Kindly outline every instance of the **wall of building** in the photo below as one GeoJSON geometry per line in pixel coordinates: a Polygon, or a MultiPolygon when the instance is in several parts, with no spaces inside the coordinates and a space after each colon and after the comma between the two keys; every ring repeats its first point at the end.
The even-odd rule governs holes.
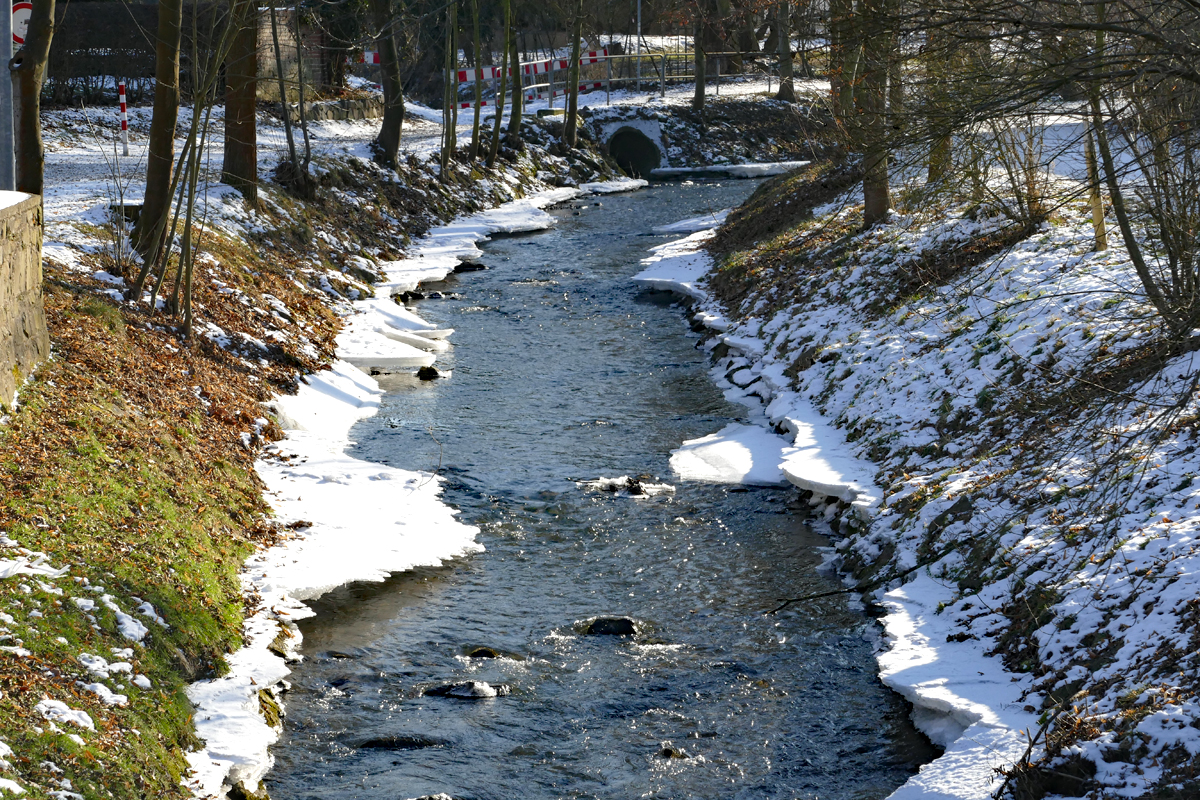
{"type": "Polygon", "coordinates": [[[42,302],[42,243],[43,229],[41,197],[13,192],[0,192],[0,408],[6,409],[11,406],[18,388],[37,363],[49,355],[50,344],[42,302]]]}

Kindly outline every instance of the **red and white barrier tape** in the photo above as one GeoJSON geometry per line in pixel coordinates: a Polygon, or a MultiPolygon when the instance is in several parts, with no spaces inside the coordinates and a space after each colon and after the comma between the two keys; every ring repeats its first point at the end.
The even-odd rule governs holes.
{"type": "MultiPolygon", "coordinates": [[[[570,68],[570,59],[553,59],[549,60],[527,63],[522,65],[522,70],[525,75],[534,75],[543,74],[555,70],[564,70],[570,68]]],[[[598,51],[590,51],[581,55],[580,65],[594,64],[608,57],[608,52],[606,48],[598,51]]]]}

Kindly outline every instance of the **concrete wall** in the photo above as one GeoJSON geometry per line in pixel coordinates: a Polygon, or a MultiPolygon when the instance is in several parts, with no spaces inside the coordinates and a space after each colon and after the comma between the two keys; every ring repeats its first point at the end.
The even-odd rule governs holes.
{"type": "Polygon", "coordinates": [[[43,229],[41,197],[0,191],[0,409],[11,406],[17,389],[37,363],[49,354],[50,345],[42,301],[42,243],[43,229]]]}

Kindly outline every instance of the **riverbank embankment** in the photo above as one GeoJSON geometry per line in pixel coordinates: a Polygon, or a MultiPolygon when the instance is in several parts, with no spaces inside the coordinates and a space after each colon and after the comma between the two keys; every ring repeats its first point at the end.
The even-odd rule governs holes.
{"type": "Polygon", "coordinates": [[[732,395],[761,403],[772,434],[725,430],[706,455],[734,481],[747,477],[746,461],[721,454],[751,454],[769,480],[786,480],[804,491],[815,514],[826,521],[851,588],[879,607],[888,639],[878,655],[882,679],[914,704],[914,720],[945,752],[892,797],[987,798],[1004,789],[1015,796],[1182,797],[1193,791],[1200,710],[1195,681],[1196,533],[1200,520],[1195,434],[1194,345],[1165,338],[1122,247],[1094,252],[1090,205],[1082,200],[1064,203],[1039,225],[1015,225],[1000,206],[964,201],[947,192],[895,210],[888,223],[864,232],[854,166],[820,164],[767,183],[719,228],[661,248],[638,278],[644,285],[690,296],[695,326],[705,329],[716,380],[732,395]]]}
{"type": "MultiPolygon", "coordinates": [[[[408,159],[399,174],[379,168],[369,158],[372,123],[328,122],[313,126],[315,199],[303,201],[265,183],[255,210],[209,172],[199,216],[206,221],[196,275],[196,336],[185,341],[171,318],[123,298],[130,267],[111,205],[135,203],[150,109],[130,109],[131,160],[111,162],[116,113],[65,111],[47,113],[46,304],[53,356],[21,390],[17,407],[0,426],[0,517],[4,651],[0,658],[0,789],[30,796],[188,797],[256,782],[279,721],[279,698],[268,677],[279,674],[301,598],[346,580],[370,579],[417,562],[429,563],[472,548],[471,532],[435,500],[437,484],[339,458],[350,424],[377,405],[378,392],[364,365],[430,364],[449,335],[425,325],[390,296],[457,265],[482,235],[539,222],[537,206],[589,190],[578,185],[615,177],[599,152],[564,153],[556,146],[554,122],[526,124],[524,151],[503,151],[498,169],[488,174],[457,160],[443,181],[432,158],[438,126],[415,113],[405,125],[408,159]],[[385,480],[395,491],[386,521],[394,534],[399,507],[414,508],[409,534],[430,521],[448,538],[401,534],[404,545],[375,563],[328,557],[338,549],[314,544],[322,528],[351,529],[345,510],[366,498],[346,487],[385,480]],[[282,544],[307,553],[309,570],[265,580],[282,544]],[[414,252],[412,241],[438,226],[470,214],[483,214],[463,227],[446,229],[433,251],[414,252]],[[214,678],[215,706],[187,687],[214,678]],[[195,734],[207,722],[211,748],[195,734]],[[223,721],[232,739],[215,737],[223,721]],[[485,213],[507,202],[511,213],[485,213]],[[261,461],[262,448],[283,440],[261,461]]],[[[217,109],[208,141],[219,164],[221,118],[217,109]]],[[[264,149],[259,174],[270,174],[272,153],[264,149]]],[[[385,510],[376,496],[372,522],[383,523],[385,510]]]]}
{"type": "MultiPolygon", "coordinates": [[[[173,318],[123,298],[129,264],[118,259],[120,230],[108,208],[120,197],[105,159],[106,131],[80,112],[53,112],[47,120],[48,173],[45,305],[53,344],[52,358],[20,390],[19,402],[0,428],[3,595],[0,715],[4,789],[30,796],[192,797],[190,753],[204,751],[195,729],[203,721],[186,689],[194,681],[228,674],[262,626],[242,621],[271,600],[280,619],[299,607],[246,580],[242,563],[252,554],[307,535],[319,519],[279,518],[264,491],[275,487],[270,469],[255,469],[261,447],[284,436],[280,423],[293,424],[272,400],[325,390],[329,405],[308,404],[320,417],[349,397],[359,414],[370,412],[370,377],[340,365],[337,351],[372,344],[390,357],[424,358],[429,352],[384,331],[344,325],[371,297],[401,320],[407,312],[389,296],[388,271],[412,240],[436,225],[546,190],[546,176],[571,173],[572,159],[546,153],[547,130],[530,122],[524,152],[509,151],[486,181],[467,163],[454,162],[452,178],[441,180],[427,153],[414,154],[401,173],[380,169],[366,157],[367,125],[329,123],[314,160],[317,198],[303,202],[272,185],[261,186],[256,210],[210,175],[195,283],[196,336],[184,340],[173,318]]],[[[279,719],[269,685],[261,684],[240,698],[260,734],[279,719]]],[[[592,155],[580,176],[612,177],[602,160],[592,155]]],[[[470,546],[441,542],[439,554],[470,546]]],[[[278,625],[267,643],[280,651],[278,625]]],[[[336,429],[342,418],[320,420],[336,429]]],[[[137,190],[123,186],[127,203],[137,190]]]]}

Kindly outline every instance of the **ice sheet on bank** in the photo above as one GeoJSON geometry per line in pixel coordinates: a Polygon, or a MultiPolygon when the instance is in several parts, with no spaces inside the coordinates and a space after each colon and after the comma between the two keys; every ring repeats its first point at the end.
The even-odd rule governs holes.
{"type": "Polygon", "coordinates": [[[642,261],[646,268],[632,277],[634,283],[644,288],[675,292],[701,301],[708,296],[699,286],[711,266],[711,261],[707,254],[697,249],[702,242],[713,235],[712,230],[704,230],[682,239],[652,248],[653,255],[642,261]]]}
{"type": "Polygon", "coordinates": [[[784,485],[786,480],[779,465],[790,446],[788,440],[759,426],[732,423],[716,433],[693,440],[685,441],[679,449],[672,451],[670,462],[672,469],[684,480],[719,483],[762,485],[784,485]]]}
{"type": "Polygon", "coordinates": [[[727,208],[702,216],[686,219],[673,223],[653,227],[652,231],[659,234],[682,233],[692,233],[707,230],[718,227],[723,223],[732,209],[727,208]]]}
{"type": "Polygon", "coordinates": [[[807,401],[790,392],[781,392],[767,408],[768,417],[777,424],[781,424],[794,434],[794,449],[789,452],[781,466],[788,481],[797,487],[850,503],[860,517],[869,517],[878,505],[882,493],[874,480],[875,469],[873,465],[850,454],[843,432],[833,426],[807,401]]]}
{"type": "Polygon", "coordinates": [[[375,286],[378,297],[415,289],[420,283],[442,280],[464,260],[476,258],[483,255],[476,244],[495,234],[509,234],[544,230],[555,225],[555,218],[543,210],[547,206],[575,198],[581,190],[573,188],[558,188],[508,203],[498,208],[467,216],[432,230],[417,242],[412,255],[401,260],[386,262],[382,265],[387,276],[386,283],[375,286]]]}
{"type": "Polygon", "coordinates": [[[229,657],[230,671],[225,678],[191,685],[188,695],[197,706],[195,721],[204,749],[188,755],[194,771],[192,787],[198,796],[223,796],[222,786],[244,782],[252,791],[272,764],[269,748],[279,736],[260,716],[258,691],[273,685],[289,673],[285,661],[276,652],[279,640],[298,640],[290,624],[312,614],[300,601],[353,581],[383,581],[389,574],[420,566],[430,566],[482,549],[475,541],[477,529],[457,521],[454,511],[439,501],[439,481],[432,476],[363,461],[346,454],[352,425],[377,411],[382,391],[371,377],[346,361],[337,361],[331,369],[307,376],[297,395],[277,397],[272,404],[289,437],[270,448],[255,466],[267,489],[267,496],[281,521],[297,527],[289,541],[251,557],[243,571],[243,583],[260,598],[260,607],[246,623],[247,644],[229,657]]]}
{"type": "Polygon", "coordinates": [[[1021,758],[1038,726],[1036,715],[1024,711],[1020,696],[1029,681],[1015,682],[996,656],[986,656],[984,643],[974,641],[953,642],[946,637],[959,630],[950,615],[936,613],[939,599],[949,599],[946,587],[923,573],[913,581],[884,595],[881,602],[889,612],[883,619],[892,647],[878,655],[881,681],[914,704],[914,720],[933,742],[947,750],[891,795],[889,800],[916,800],[920,798],[953,798],[957,800],[987,800],[999,786],[994,768],[1009,765],[1021,758]]]}
{"type": "Polygon", "coordinates": [[[783,174],[808,165],[811,161],[784,161],[778,162],[714,165],[703,167],[665,167],[653,169],[650,173],[652,177],[659,178],[685,177],[690,175],[721,174],[739,178],[750,178],[765,177],[783,174]]]}
{"type": "Polygon", "coordinates": [[[579,187],[581,191],[596,194],[607,194],[618,193],[636,190],[648,186],[648,180],[621,177],[614,180],[581,184],[579,187]]]}

